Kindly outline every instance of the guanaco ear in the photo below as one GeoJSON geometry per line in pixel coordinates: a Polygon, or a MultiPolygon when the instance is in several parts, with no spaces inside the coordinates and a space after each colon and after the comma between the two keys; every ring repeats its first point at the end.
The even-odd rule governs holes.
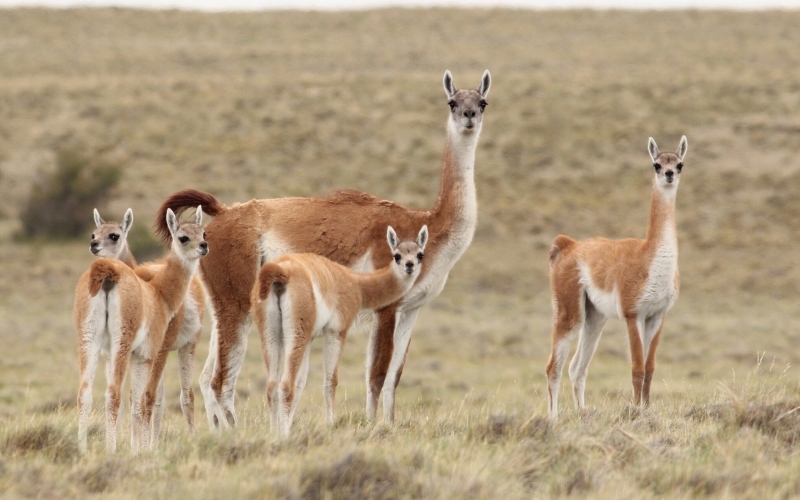
{"type": "Polygon", "coordinates": [[[491,77],[489,72],[487,68],[482,76],[481,83],[478,87],[477,91],[481,94],[481,96],[485,98],[489,91],[491,84],[491,77]]]}
{"type": "Polygon", "coordinates": [[[420,247],[423,251],[425,247],[428,240],[428,229],[427,225],[423,225],[423,226],[420,231],[417,238],[417,243],[419,247],[420,247]]]}
{"type": "Polygon", "coordinates": [[[195,222],[196,225],[201,225],[203,215],[202,206],[198,206],[196,211],[195,222]]]}
{"type": "Polygon", "coordinates": [[[452,98],[456,94],[457,90],[454,85],[452,76],[449,70],[446,70],[444,74],[443,81],[444,88],[447,95],[448,99],[452,98]]]}
{"type": "Polygon", "coordinates": [[[105,222],[101,217],[97,209],[95,208],[93,212],[94,221],[97,227],[98,227],[105,223],[105,222]]]}
{"type": "Polygon", "coordinates": [[[654,164],[656,162],[659,155],[659,151],[656,144],[655,140],[651,137],[650,136],[648,143],[648,147],[649,153],[654,164]]]}
{"type": "Polygon", "coordinates": [[[389,245],[392,252],[394,252],[399,244],[398,238],[396,233],[394,229],[390,226],[388,226],[387,233],[387,241],[389,245]]]}
{"type": "Polygon", "coordinates": [[[128,208],[124,215],[123,220],[121,227],[123,233],[127,234],[131,227],[133,222],[133,213],[131,208],[128,208]]]}
{"type": "Polygon", "coordinates": [[[171,235],[173,239],[174,239],[177,232],[179,228],[179,223],[175,214],[169,207],[167,210],[166,219],[167,225],[169,229],[171,235]]]}
{"type": "Polygon", "coordinates": [[[684,161],[683,160],[688,148],[688,144],[687,139],[685,135],[683,135],[678,147],[677,153],[676,153],[680,160],[680,161],[684,161]]]}

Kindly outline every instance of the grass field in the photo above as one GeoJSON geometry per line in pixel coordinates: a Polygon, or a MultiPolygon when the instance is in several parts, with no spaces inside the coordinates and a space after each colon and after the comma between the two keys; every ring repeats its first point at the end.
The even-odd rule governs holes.
{"type": "MultiPolygon", "coordinates": [[[[522,498],[556,496],[639,498],[661,495],[778,498],[800,494],[800,334],[800,274],[795,243],[800,228],[800,13],[455,10],[383,10],[343,13],[288,12],[212,14],[171,11],[0,9],[0,261],[0,495],[8,497],[187,497],[386,498],[417,497],[522,498]],[[125,163],[123,182],[101,213],[109,220],[133,207],[136,226],[149,227],[160,201],[186,186],[210,191],[226,203],[287,195],[311,196],[348,186],[415,207],[431,206],[437,190],[447,108],[440,77],[450,68],[459,87],[475,87],[485,67],[493,78],[476,165],[480,223],[472,246],[454,269],[442,295],[420,313],[399,391],[395,426],[365,421],[363,371],[366,336],[362,328],[349,337],[340,372],[337,426],[324,426],[318,347],[291,439],[279,443],[268,437],[264,370],[254,333],[237,389],[241,426],[220,436],[207,431],[198,389],[196,409],[199,431],[191,437],[180,414],[175,360],[167,366],[168,408],[159,451],[131,458],[124,438],[118,456],[105,456],[101,424],[102,382],[97,385],[89,456],[77,456],[75,396],[77,388],[76,340],[71,315],[74,285],[91,261],[87,240],[20,242],[18,215],[35,180],[54,168],[55,150],[66,145],[125,163]],[[664,150],[674,150],[682,133],[690,142],[677,203],[682,291],[666,321],[649,409],[631,408],[627,336],[621,322],[609,322],[588,377],[586,412],[573,410],[568,379],[562,383],[561,418],[553,428],[547,424],[544,368],[551,344],[547,252],[554,236],[643,237],[653,172],[646,149],[648,135],[664,150]]],[[[198,376],[206,353],[207,327],[195,364],[198,376]]]]}

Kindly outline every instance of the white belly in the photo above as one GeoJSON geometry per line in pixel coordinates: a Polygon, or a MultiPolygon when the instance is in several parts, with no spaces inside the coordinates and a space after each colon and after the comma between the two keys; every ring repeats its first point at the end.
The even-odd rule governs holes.
{"type": "Polygon", "coordinates": [[[605,291],[598,288],[592,281],[588,266],[582,263],[579,264],[580,274],[580,281],[583,286],[589,299],[598,311],[605,316],[611,318],[623,319],[623,315],[620,297],[618,289],[615,287],[610,291],[605,291]]]}

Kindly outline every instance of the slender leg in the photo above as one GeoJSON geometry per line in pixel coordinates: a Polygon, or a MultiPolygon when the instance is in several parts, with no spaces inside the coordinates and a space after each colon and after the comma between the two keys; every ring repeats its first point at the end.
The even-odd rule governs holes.
{"type": "Polygon", "coordinates": [[[633,404],[639,405],[643,399],[641,398],[645,372],[644,359],[644,354],[641,333],[644,329],[644,320],[637,317],[630,317],[626,318],[628,330],[631,354],[632,370],[633,400],[633,404]]]}
{"type": "Polygon", "coordinates": [[[165,396],[163,376],[158,385],[156,395],[156,401],[153,407],[152,416],[152,424],[148,426],[145,422],[144,430],[149,432],[149,445],[150,449],[156,449],[159,441],[160,427],[163,418],[165,407],[165,396]]]}
{"type": "Polygon", "coordinates": [[[131,449],[134,454],[147,447],[149,442],[150,426],[150,421],[144,418],[144,402],[143,398],[151,370],[152,361],[143,358],[139,356],[131,356],[130,364],[131,374],[131,382],[130,386],[131,394],[131,408],[132,412],[131,431],[131,449]]]}
{"type": "Polygon", "coordinates": [[[80,369],[79,380],[79,389],[77,401],[78,413],[78,443],[80,453],[85,454],[88,448],[87,438],[88,422],[91,411],[92,403],[92,391],[96,369],[98,364],[101,344],[98,338],[100,334],[85,328],[82,333],[79,351],[79,365],[80,369]]]}
{"type": "Polygon", "coordinates": [[[558,322],[554,328],[552,336],[552,347],[551,354],[546,369],[548,384],[549,408],[549,416],[551,420],[556,421],[558,414],[558,396],[563,367],[569,354],[570,346],[572,340],[582,328],[582,322],[570,325],[570,323],[558,322]]]}
{"type": "Polygon", "coordinates": [[[642,388],[642,402],[645,406],[649,406],[650,398],[650,388],[655,366],[655,360],[656,352],[659,342],[664,323],[664,314],[647,320],[645,324],[645,339],[648,344],[644,350],[646,354],[645,371],[644,380],[642,388]]]}
{"type": "Polygon", "coordinates": [[[335,394],[338,383],[338,367],[343,346],[347,335],[347,330],[334,333],[329,333],[325,336],[324,355],[324,375],[323,392],[326,410],[326,417],[329,425],[333,425],[335,420],[334,412],[335,398],[335,394]]]}
{"type": "Polygon", "coordinates": [[[290,426],[293,421],[300,397],[307,385],[309,366],[310,351],[311,347],[311,342],[309,341],[306,347],[301,366],[297,374],[295,385],[295,391],[289,418],[290,426]]]}
{"type": "MultiPolygon", "coordinates": [[[[106,357],[105,370],[106,380],[107,386],[111,384],[113,377],[113,366],[111,358],[110,353],[106,357]]],[[[121,430],[122,418],[117,418],[116,429],[117,435],[121,435],[121,430]]],[[[124,399],[121,399],[120,402],[119,415],[124,414],[124,399]]],[[[124,378],[123,383],[124,385],[124,378]]]]}
{"type": "MultiPolygon", "coordinates": [[[[553,287],[553,327],[551,339],[551,353],[546,369],[549,403],[548,412],[551,420],[556,421],[558,414],[558,397],[563,368],[569,353],[572,340],[584,327],[586,315],[586,303],[585,290],[581,287],[553,287]]],[[[551,284],[557,279],[577,281],[578,276],[568,276],[564,278],[558,278],[557,270],[551,270],[551,284]]]]}
{"type": "Polygon", "coordinates": [[[277,434],[279,429],[278,394],[278,386],[282,367],[283,351],[283,338],[281,308],[280,309],[277,295],[272,294],[267,297],[267,303],[259,306],[265,308],[265,311],[258,311],[254,314],[261,339],[263,356],[268,376],[266,394],[268,404],[270,411],[270,429],[271,433],[277,434]]]}
{"type": "Polygon", "coordinates": [[[384,416],[384,420],[390,423],[394,421],[395,415],[395,399],[396,389],[401,377],[407,354],[410,343],[412,330],[420,309],[416,309],[406,310],[399,313],[393,339],[393,348],[391,360],[384,384],[383,404],[384,416]]]}
{"type": "Polygon", "coordinates": [[[247,334],[251,325],[251,317],[248,310],[241,311],[238,307],[229,313],[235,314],[235,319],[219,323],[216,362],[215,370],[211,382],[211,387],[219,405],[220,414],[216,415],[219,423],[226,428],[235,426],[237,421],[234,404],[235,392],[235,385],[245,357],[247,346],[247,334]],[[224,338],[229,342],[222,342],[224,338]]]}
{"type": "Polygon", "coordinates": [[[606,319],[594,306],[587,298],[585,304],[585,321],[579,337],[578,346],[569,368],[569,373],[573,388],[573,395],[576,408],[581,409],[585,408],[584,396],[586,379],[588,375],[588,367],[595,353],[606,319]]]}
{"type": "MultiPolygon", "coordinates": [[[[141,403],[142,407],[141,414],[143,429],[147,431],[147,436],[140,441],[146,446],[151,443],[155,444],[158,440],[151,437],[160,431],[161,418],[163,414],[163,373],[170,350],[179,335],[184,315],[184,308],[182,305],[160,336],[162,340],[156,344],[161,346],[149,366],[150,370],[145,378],[146,382],[143,391],[141,403]],[[161,403],[161,407],[155,409],[155,417],[153,408],[161,403]],[[158,395],[161,390],[162,395],[158,395]]],[[[154,329],[150,329],[153,335],[160,334],[154,329]]]]}
{"type": "Polygon", "coordinates": [[[180,384],[181,388],[180,399],[181,408],[188,425],[190,432],[193,432],[195,428],[194,415],[194,393],[192,385],[193,366],[195,355],[196,342],[191,342],[178,349],[180,384]]]}
{"type": "MultiPolygon", "coordinates": [[[[116,433],[120,407],[122,386],[127,371],[130,358],[130,344],[112,340],[112,346],[110,355],[113,367],[111,381],[106,390],[106,448],[108,453],[112,454],[116,452],[117,433],[116,433]]],[[[129,338],[133,338],[136,332],[123,332],[122,336],[116,337],[129,338]]],[[[131,422],[132,429],[135,425],[135,422],[131,422]]]]}
{"type": "Polygon", "coordinates": [[[284,438],[289,436],[294,411],[299,395],[296,391],[298,387],[298,376],[304,364],[307,366],[307,359],[312,333],[311,329],[314,325],[309,325],[308,321],[295,321],[294,317],[302,318],[312,316],[306,314],[302,311],[296,311],[289,307],[289,299],[283,298],[281,307],[283,324],[282,326],[284,351],[283,372],[278,390],[279,435],[284,438]]]}
{"type": "Polygon", "coordinates": [[[211,387],[211,381],[216,368],[216,356],[218,351],[216,326],[214,326],[209,341],[209,350],[207,358],[199,379],[200,388],[203,399],[209,426],[213,430],[217,429],[218,415],[222,414],[214,393],[211,387]]]}
{"type": "Polygon", "coordinates": [[[366,375],[367,398],[366,403],[366,412],[368,420],[374,420],[376,415],[378,398],[383,387],[394,347],[394,334],[396,323],[396,305],[391,305],[386,308],[376,312],[373,323],[373,329],[370,335],[367,352],[366,375]]]}

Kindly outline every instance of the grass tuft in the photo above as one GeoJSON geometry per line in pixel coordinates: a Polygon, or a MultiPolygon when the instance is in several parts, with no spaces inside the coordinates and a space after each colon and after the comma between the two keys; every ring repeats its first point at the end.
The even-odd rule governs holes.
{"type": "Polygon", "coordinates": [[[421,487],[414,480],[409,472],[381,458],[375,457],[367,457],[363,451],[349,451],[333,464],[306,471],[301,475],[302,498],[307,499],[331,498],[336,499],[356,498],[389,499],[404,497],[418,497],[421,493],[421,487]]]}
{"type": "Polygon", "coordinates": [[[90,493],[100,493],[114,490],[114,485],[118,484],[119,480],[125,476],[129,475],[129,464],[121,459],[110,458],[103,461],[99,464],[76,471],[70,477],[71,480],[79,484],[81,488],[90,493]]]}
{"type": "Polygon", "coordinates": [[[789,446],[793,446],[800,441],[800,405],[797,401],[787,402],[767,403],[752,403],[737,412],[735,422],[740,427],[751,427],[789,446]]]}
{"type": "Polygon", "coordinates": [[[79,455],[76,442],[72,435],[67,435],[63,429],[59,429],[50,424],[42,424],[34,427],[21,430],[8,436],[3,444],[3,452],[8,455],[15,456],[38,454],[46,456],[56,463],[61,463],[75,460],[79,455]]]}

